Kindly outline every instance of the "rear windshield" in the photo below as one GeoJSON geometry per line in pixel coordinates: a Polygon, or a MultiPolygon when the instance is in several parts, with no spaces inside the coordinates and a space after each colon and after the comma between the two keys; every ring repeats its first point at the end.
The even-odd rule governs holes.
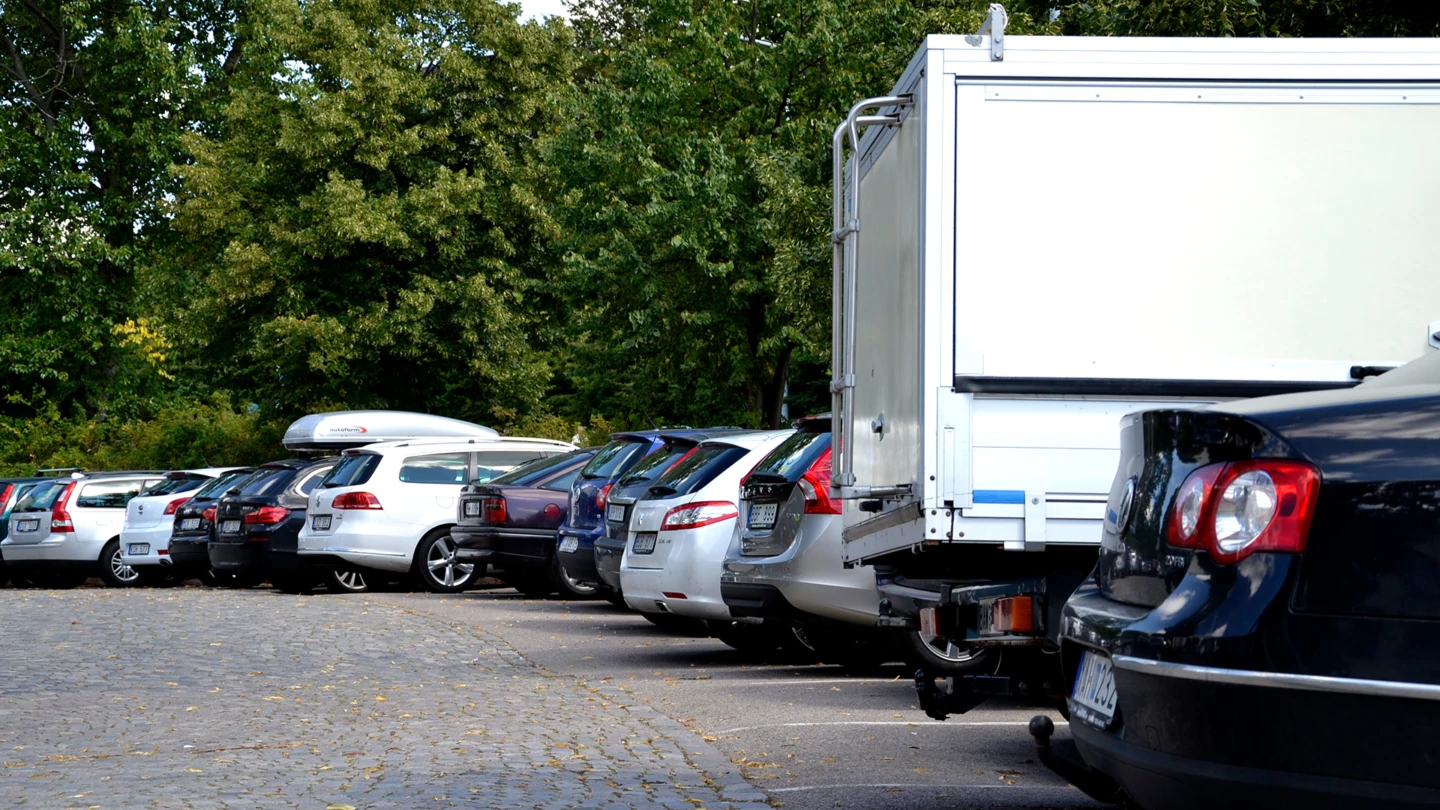
{"type": "Polygon", "coordinates": [[[1412,361],[1381,375],[1367,380],[1364,384],[1366,388],[1381,387],[1440,384],[1440,350],[1412,361]]]}
{"type": "Polygon", "coordinates": [[[512,470],[524,463],[538,459],[548,459],[560,454],[556,453],[544,453],[533,451],[481,451],[476,453],[476,466],[475,483],[491,483],[499,476],[512,470]]]}
{"type": "Polygon", "coordinates": [[[621,474],[642,457],[645,451],[652,444],[648,439],[623,438],[615,439],[604,445],[591,461],[581,470],[581,478],[613,478],[621,474]]]}
{"type": "Polygon", "coordinates": [[[38,484],[22,496],[17,503],[13,511],[19,512],[32,511],[46,511],[51,510],[69,481],[58,481],[38,484]]]}
{"type": "Polygon", "coordinates": [[[252,472],[236,472],[221,476],[208,483],[193,496],[198,500],[212,500],[245,478],[253,474],[252,472]]]}
{"type": "Polygon", "coordinates": [[[831,433],[795,433],[762,460],[753,472],[751,477],[770,476],[793,483],[806,473],[831,445],[831,433]]]}
{"type": "Polygon", "coordinates": [[[379,466],[381,456],[371,453],[344,455],[321,483],[322,488],[357,486],[367,483],[374,471],[379,466]]]}
{"type": "Polygon", "coordinates": [[[531,460],[491,479],[488,483],[527,486],[533,485],[567,466],[577,464],[593,455],[594,451],[576,451],[559,455],[531,460]]]}
{"type": "Polygon", "coordinates": [[[647,492],[647,498],[666,498],[690,493],[707,484],[745,456],[749,451],[743,448],[721,444],[710,444],[698,446],[694,452],[661,475],[647,492]]]}
{"type": "Polygon", "coordinates": [[[674,441],[636,463],[618,483],[623,487],[655,480],[672,466],[676,461],[695,448],[697,443],[674,441]]]}
{"type": "Polygon", "coordinates": [[[116,509],[125,507],[131,499],[139,495],[143,487],[143,480],[130,480],[100,481],[82,484],[75,500],[75,506],[82,508],[107,508],[116,509]]]}
{"type": "Polygon", "coordinates": [[[296,471],[288,468],[263,468],[237,486],[239,497],[246,498],[265,497],[279,494],[294,478],[296,471]]]}
{"type": "Polygon", "coordinates": [[[186,476],[174,478],[166,478],[159,481],[146,488],[141,494],[145,496],[166,495],[195,488],[197,482],[208,480],[199,476],[186,476]]]}

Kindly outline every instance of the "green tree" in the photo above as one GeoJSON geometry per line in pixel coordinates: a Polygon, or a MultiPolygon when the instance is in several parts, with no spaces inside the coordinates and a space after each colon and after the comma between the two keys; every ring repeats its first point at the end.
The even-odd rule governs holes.
{"type": "Polygon", "coordinates": [[[176,169],[183,183],[174,221],[192,247],[186,259],[197,269],[175,339],[191,371],[257,401],[267,412],[291,414],[333,406],[407,408],[487,421],[499,410],[524,413],[539,401],[550,373],[542,350],[553,297],[540,281],[545,251],[557,233],[537,192],[547,171],[533,156],[537,136],[558,126],[556,98],[575,67],[569,32],[562,22],[517,24],[518,7],[482,0],[263,0],[252,7],[244,24],[249,46],[215,133],[187,138],[193,161],[176,169]]]}
{"type": "Polygon", "coordinates": [[[0,0],[0,312],[0,411],[16,412],[16,401],[46,402],[104,414],[135,385],[159,379],[139,364],[140,375],[128,374],[114,328],[134,314],[136,269],[161,262],[171,235],[161,209],[163,197],[175,189],[167,167],[181,156],[181,133],[205,126],[239,50],[231,33],[236,12],[227,0],[0,0]]]}
{"type": "MultiPolygon", "coordinates": [[[[574,336],[557,400],[575,414],[599,412],[636,420],[777,425],[787,386],[809,392],[828,373],[830,328],[830,147],[832,130],[855,100],[888,91],[925,34],[973,30],[983,18],[985,2],[918,4],[873,0],[840,3],[829,0],[589,0],[573,6],[575,28],[588,57],[569,126],[551,141],[547,159],[562,175],[565,191],[556,197],[556,215],[565,225],[569,253],[556,279],[572,299],[574,336]]],[[[1019,14],[1012,27],[1022,32],[1030,22],[1019,14]]]]}
{"type": "Polygon", "coordinates": [[[1440,5],[1430,0],[1066,0],[1022,0],[1014,6],[1037,12],[1056,9],[1059,33],[1082,35],[1170,36],[1302,36],[1306,37],[1399,36],[1433,36],[1440,32],[1440,5]]]}

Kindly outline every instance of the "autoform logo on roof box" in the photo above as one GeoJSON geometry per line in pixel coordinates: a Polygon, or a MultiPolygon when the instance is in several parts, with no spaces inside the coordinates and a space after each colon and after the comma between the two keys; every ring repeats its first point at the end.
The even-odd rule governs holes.
{"type": "Polygon", "coordinates": [[[358,435],[368,433],[368,429],[361,426],[340,426],[327,429],[327,434],[332,435],[358,435]]]}

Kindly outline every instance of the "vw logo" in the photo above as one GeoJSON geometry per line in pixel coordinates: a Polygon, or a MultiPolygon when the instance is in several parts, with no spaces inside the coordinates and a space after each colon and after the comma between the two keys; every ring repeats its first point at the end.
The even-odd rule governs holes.
{"type": "Polygon", "coordinates": [[[1119,508],[1116,523],[1117,534],[1124,532],[1131,516],[1137,483],[1137,478],[1133,476],[1127,480],[1126,485],[1119,508]]]}

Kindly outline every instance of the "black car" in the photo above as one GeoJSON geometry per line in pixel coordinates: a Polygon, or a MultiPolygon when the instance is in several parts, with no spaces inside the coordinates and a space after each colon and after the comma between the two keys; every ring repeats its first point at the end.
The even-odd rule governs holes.
{"type": "Polygon", "coordinates": [[[321,459],[293,459],[266,463],[240,485],[225,492],[216,504],[216,535],[209,547],[210,565],[218,572],[245,578],[264,577],[280,590],[289,593],[309,592],[318,582],[322,573],[297,555],[298,535],[305,522],[309,495],[338,460],[335,456],[321,459]]]}
{"type": "Polygon", "coordinates": [[[596,589],[565,576],[557,555],[557,531],[567,516],[571,486],[583,466],[596,454],[596,447],[530,461],[482,484],[467,485],[461,492],[459,514],[451,535],[456,545],[456,557],[465,562],[499,567],[501,580],[530,597],[543,597],[558,591],[567,598],[593,598],[596,589]]]}
{"type": "Polygon", "coordinates": [[[1152,410],[1122,420],[1121,462],[1108,502],[1098,566],[1064,608],[1059,638],[1069,691],[1070,742],[1046,745],[1053,724],[1039,716],[1030,724],[1046,763],[1097,799],[1127,799],[1144,808],[1387,808],[1440,806],[1440,479],[1440,352],[1345,390],[1276,396],[1188,410],[1152,410]]]}
{"type": "Polygon", "coordinates": [[[176,508],[174,526],[169,544],[169,555],[177,574],[183,577],[198,576],[207,584],[237,587],[248,587],[259,583],[261,578],[256,575],[240,577],[233,573],[220,573],[211,568],[208,546],[215,534],[215,518],[218,499],[230,489],[243,488],[243,482],[257,471],[252,468],[242,468],[222,474],[195,493],[191,498],[176,508]]]}
{"type": "Polygon", "coordinates": [[[594,559],[600,587],[600,595],[615,604],[624,605],[620,581],[620,564],[627,541],[628,528],[633,505],[661,475],[675,465],[705,439],[736,432],[737,428],[724,427],[705,430],[662,431],[659,435],[662,446],[639,461],[624,475],[618,479],[610,492],[603,520],[603,534],[594,541],[594,559]]]}

